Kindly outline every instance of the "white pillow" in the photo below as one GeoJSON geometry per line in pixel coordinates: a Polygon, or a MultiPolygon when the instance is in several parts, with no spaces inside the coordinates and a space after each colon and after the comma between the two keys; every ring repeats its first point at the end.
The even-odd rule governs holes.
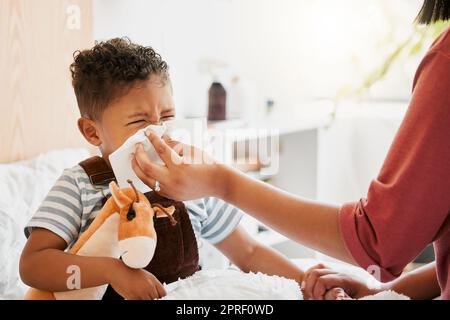
{"type": "Polygon", "coordinates": [[[53,185],[64,169],[72,166],[89,157],[89,152],[85,149],[60,149],[43,154],[29,160],[6,164],[0,164],[0,276],[0,299],[21,299],[25,293],[26,287],[21,281],[19,275],[19,258],[26,239],[23,232],[23,228],[37,209],[53,185]]]}

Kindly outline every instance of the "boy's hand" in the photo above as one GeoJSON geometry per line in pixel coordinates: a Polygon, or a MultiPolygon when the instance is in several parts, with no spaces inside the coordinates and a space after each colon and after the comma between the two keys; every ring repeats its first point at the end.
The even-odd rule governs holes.
{"type": "Polygon", "coordinates": [[[108,276],[111,280],[109,282],[113,289],[124,298],[128,300],[152,300],[161,298],[165,296],[166,292],[163,286],[156,277],[147,271],[142,269],[132,269],[125,265],[122,261],[118,260],[114,268],[112,268],[108,276]]]}
{"type": "Polygon", "coordinates": [[[326,267],[322,264],[319,264],[306,271],[301,287],[304,295],[304,300],[340,300],[355,299],[370,295],[377,293],[376,289],[369,288],[365,281],[353,275],[340,273],[326,267]]]}

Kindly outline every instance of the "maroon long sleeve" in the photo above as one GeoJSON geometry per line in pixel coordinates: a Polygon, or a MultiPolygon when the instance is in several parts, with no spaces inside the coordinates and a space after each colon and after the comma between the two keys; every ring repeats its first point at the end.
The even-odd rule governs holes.
{"type": "Polygon", "coordinates": [[[399,276],[406,265],[413,260],[429,243],[434,243],[436,257],[438,278],[444,299],[450,299],[450,117],[450,32],[448,29],[434,44],[420,65],[415,78],[411,103],[404,120],[396,136],[378,177],[372,181],[366,198],[354,203],[345,204],[340,210],[340,226],[347,248],[355,260],[364,268],[379,268],[382,280],[387,281],[399,276]]]}

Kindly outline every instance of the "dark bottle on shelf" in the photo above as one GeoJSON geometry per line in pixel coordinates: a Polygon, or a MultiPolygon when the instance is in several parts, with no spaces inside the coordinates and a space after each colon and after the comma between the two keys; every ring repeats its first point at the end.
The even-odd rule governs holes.
{"type": "Polygon", "coordinates": [[[208,121],[217,121],[226,120],[226,91],[222,84],[218,82],[213,82],[209,90],[208,109],[208,121]]]}

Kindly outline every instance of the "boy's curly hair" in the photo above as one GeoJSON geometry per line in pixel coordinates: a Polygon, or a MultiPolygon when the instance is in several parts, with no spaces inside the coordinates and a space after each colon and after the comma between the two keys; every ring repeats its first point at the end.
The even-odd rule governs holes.
{"type": "Polygon", "coordinates": [[[134,84],[139,81],[145,81],[152,75],[158,75],[164,83],[170,82],[167,62],[162,60],[161,56],[150,47],[146,47],[133,43],[127,38],[115,38],[104,42],[97,42],[93,48],[88,50],[78,51],[74,52],[74,61],[70,67],[72,78],[72,83],[75,93],[80,111],[82,117],[86,117],[92,119],[99,119],[102,113],[110,102],[124,94],[134,84]]]}

